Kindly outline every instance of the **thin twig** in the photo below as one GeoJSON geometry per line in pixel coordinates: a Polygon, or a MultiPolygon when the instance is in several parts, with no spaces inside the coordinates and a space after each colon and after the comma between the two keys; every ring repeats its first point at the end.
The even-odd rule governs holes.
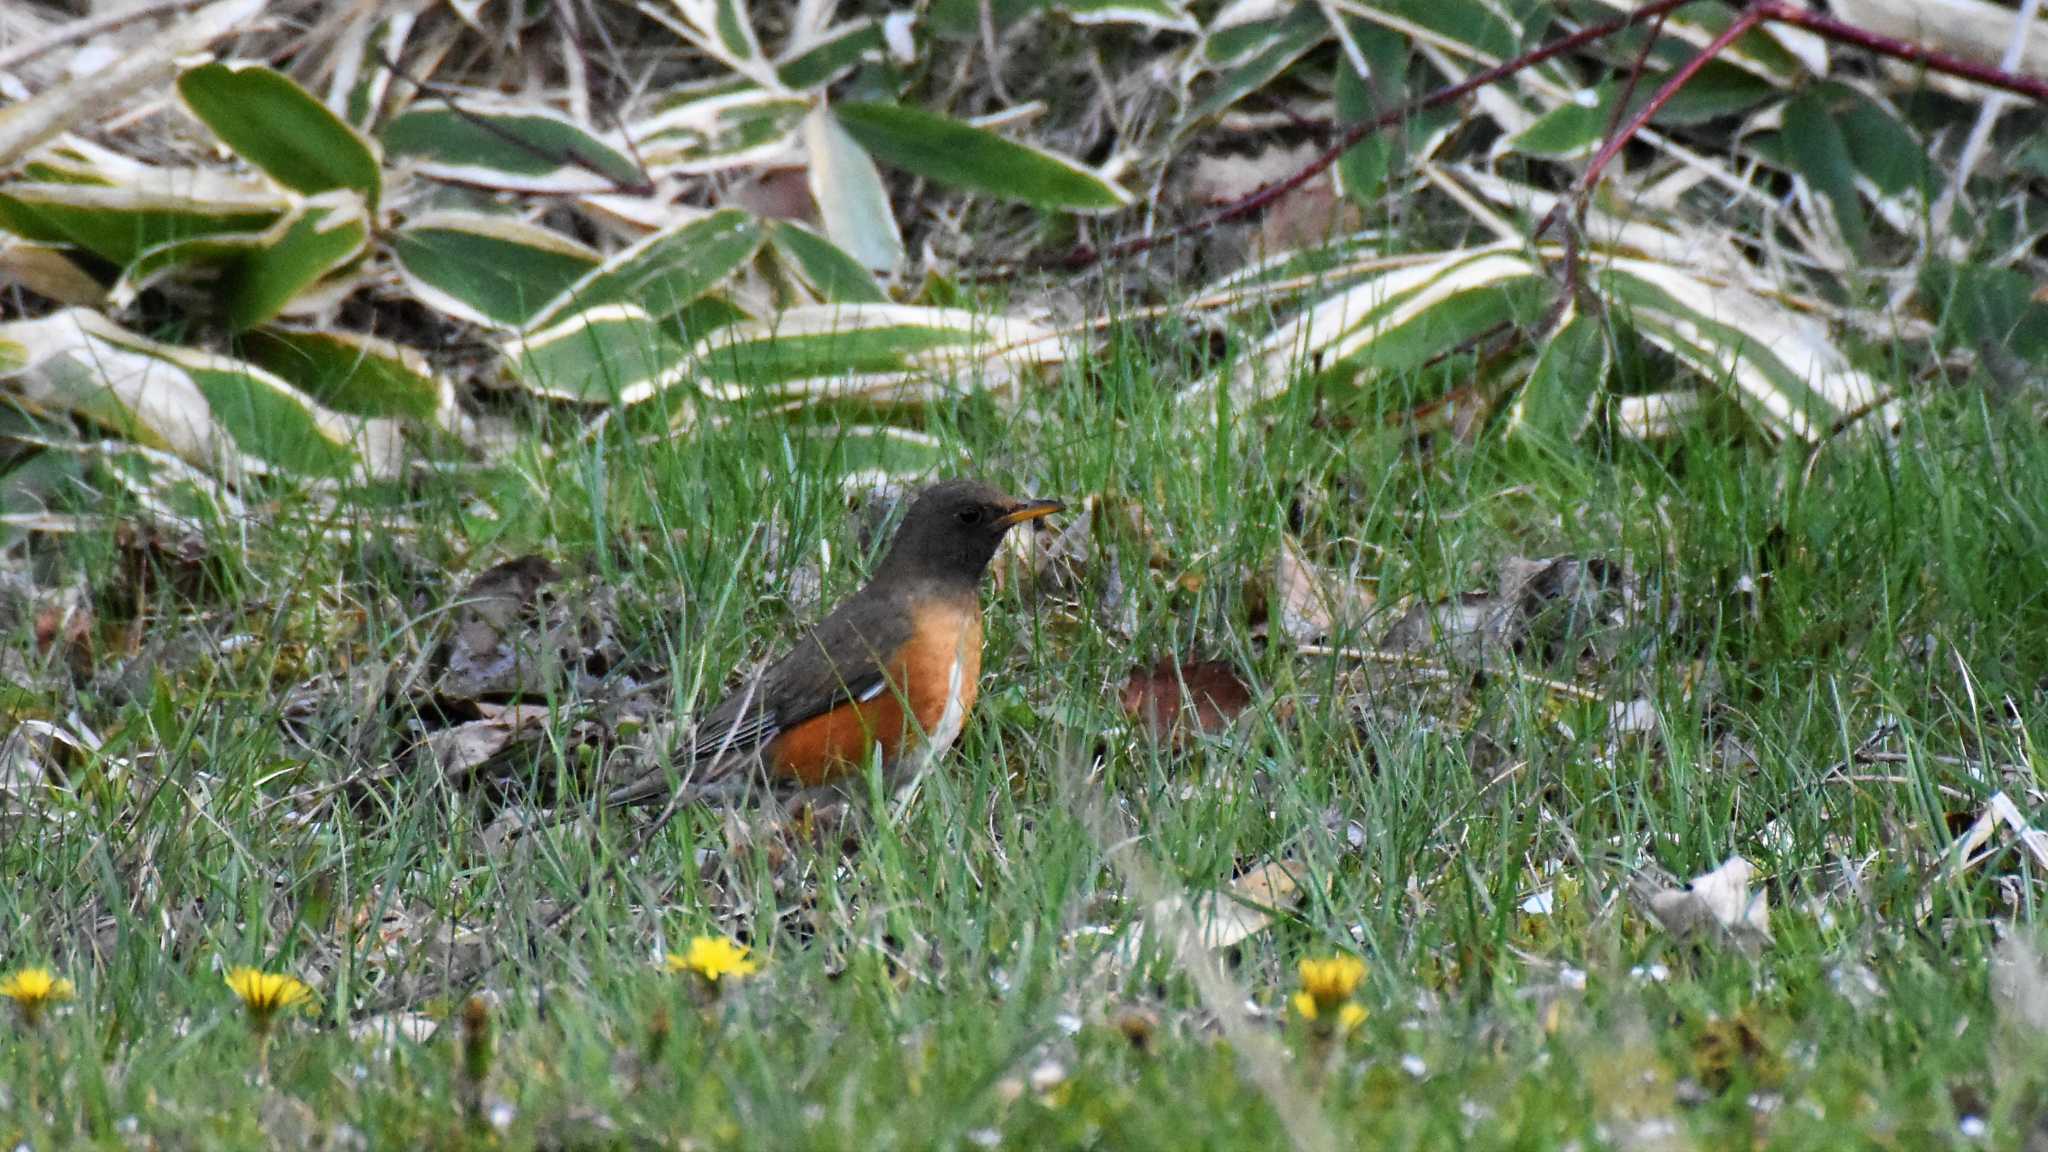
{"type": "Polygon", "coordinates": [[[1561,220],[1571,206],[1586,199],[1597,185],[1605,168],[1635,135],[1703,68],[1736,40],[1758,26],[1766,18],[1756,7],[1746,11],[1669,77],[1621,131],[1611,135],[1595,155],[1570,195],[1559,198],[1535,229],[1534,238],[1540,239],[1561,220]]]}
{"type": "Polygon", "coordinates": [[[35,39],[24,42],[0,52],[0,71],[11,70],[47,52],[70,43],[80,42],[143,20],[179,13],[202,6],[210,0],[159,0],[159,2],[105,12],[100,15],[70,21],[35,39]]]}
{"type": "Polygon", "coordinates": [[[1344,153],[1380,130],[1399,124],[1417,114],[1458,100],[1471,93],[1534,66],[1660,16],[1693,0],[1657,0],[1616,19],[1587,27],[1377,115],[1347,126],[1336,141],[1301,169],[1286,178],[1264,186],[1209,215],[1186,225],[1098,248],[1082,245],[1040,266],[1075,271],[1100,263],[1141,254],[1167,242],[1208,231],[1218,226],[1255,213],[1301,187],[1335,164],[1344,153]]]}
{"type": "Polygon", "coordinates": [[[558,151],[541,147],[461,105],[454,94],[437,84],[412,76],[380,48],[373,51],[381,66],[414,87],[421,94],[435,98],[463,121],[536,158],[567,163],[602,179],[618,192],[631,195],[648,196],[655,191],[655,183],[643,167],[638,170],[643,182],[635,186],[621,182],[573,146],[566,146],[558,151]]]}

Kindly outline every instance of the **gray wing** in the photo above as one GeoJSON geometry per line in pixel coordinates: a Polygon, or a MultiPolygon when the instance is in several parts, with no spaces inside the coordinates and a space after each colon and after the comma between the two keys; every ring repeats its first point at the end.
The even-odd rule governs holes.
{"type": "Polygon", "coordinates": [[[868,701],[887,689],[885,658],[909,640],[910,622],[904,613],[880,613],[887,622],[879,631],[873,623],[864,630],[854,624],[855,605],[867,597],[865,589],[836,610],[754,680],[725,697],[698,725],[690,747],[677,750],[675,771],[653,771],[608,793],[607,803],[620,806],[666,796],[672,782],[683,778],[693,785],[714,783],[735,767],[752,762],[752,755],[782,731],[851,701],[868,701]],[[811,658],[818,652],[842,652],[839,662],[811,658]]]}

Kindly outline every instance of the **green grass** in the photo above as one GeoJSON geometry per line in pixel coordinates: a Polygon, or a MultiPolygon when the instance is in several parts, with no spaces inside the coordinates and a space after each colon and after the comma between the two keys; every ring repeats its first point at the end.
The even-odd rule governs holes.
{"type": "Polygon", "coordinates": [[[1914,405],[1896,444],[1845,436],[1816,461],[1714,429],[1658,447],[1595,442],[1567,451],[1417,437],[1365,401],[1292,394],[1253,420],[1178,405],[1179,353],[1130,339],[1009,409],[973,396],[931,416],[962,471],[1067,500],[1110,493],[1141,507],[1152,538],[1110,529],[1069,578],[991,589],[984,705],[956,752],[899,821],[881,817],[852,854],[727,852],[717,816],[691,812],[631,859],[626,826],[559,828],[507,849],[482,836],[510,788],[579,790],[596,763],[571,737],[593,705],[558,693],[549,735],[498,788],[453,791],[406,759],[408,709],[325,710],[327,728],[301,743],[279,722],[290,690],[320,674],[419,665],[468,580],[496,560],[534,551],[615,594],[628,667],[673,670],[661,708],[688,713],[820,610],[783,590],[814,573],[827,600],[851,590],[872,558],[818,447],[765,416],[670,439],[556,430],[484,473],[343,500],[339,515],[282,488],[250,523],[218,525],[196,570],[89,533],[41,546],[40,571],[92,587],[100,650],[69,688],[10,696],[11,717],[84,722],[105,744],[63,764],[62,788],[17,791],[0,840],[8,966],[47,961],[78,982],[78,1000],[36,1032],[13,1026],[0,1044],[6,1146],[331,1147],[1286,1148],[1288,1133],[1164,951],[1125,971],[1104,955],[1140,915],[1083,818],[1072,781],[1090,777],[1165,874],[1198,891],[1285,854],[1315,877],[1304,903],[1229,953],[1230,970],[1345,1148],[1972,1147],[1966,1115],[2014,1147],[2048,1093],[2048,1044],[1995,1004],[1989,962],[2002,933],[2033,937],[2042,878],[2009,846],[1950,885],[1936,880],[1952,831],[2000,787],[2029,808],[2041,788],[2037,739],[2048,717],[2048,434],[1962,390],[1914,405]],[[1645,599],[1608,658],[1425,685],[1264,639],[1257,605],[1284,531],[1325,567],[1376,576],[1380,615],[1345,641],[1371,645],[1405,602],[1489,589],[1504,558],[1566,553],[1627,563],[1645,599]],[[1760,868],[1776,940],[1758,955],[1671,941],[1625,894],[1633,875],[1695,875],[1738,853],[1760,868]],[[1230,733],[1174,748],[1130,730],[1115,700],[1129,670],[1166,653],[1231,660],[1258,698],[1230,733]],[[1296,960],[1348,948],[1369,961],[1367,1024],[1330,1053],[1286,1015],[1296,960]],[[245,962],[298,973],[320,988],[321,1008],[278,1033],[266,1088],[220,971],[245,962]],[[484,1090],[502,1130],[460,1112],[459,989],[437,975],[487,954],[495,1054],[484,1090]],[[708,1006],[654,961],[699,931],[749,940],[765,970],[708,1006]],[[447,1027],[426,1043],[352,1038],[353,1007],[403,976],[447,1027]],[[1537,675],[1656,708],[1651,732],[1614,734],[1604,704],[1545,691],[1537,675]],[[410,770],[344,804],[274,803],[281,795],[396,764],[410,770]],[[1157,1014],[1151,1043],[1135,1047],[1112,1021],[1131,1005],[1157,1014]],[[1842,765],[1884,723],[1886,762],[1842,765]],[[117,675],[125,633],[157,654],[117,675]],[[1554,885],[1551,916],[1520,908],[1554,885]]]}

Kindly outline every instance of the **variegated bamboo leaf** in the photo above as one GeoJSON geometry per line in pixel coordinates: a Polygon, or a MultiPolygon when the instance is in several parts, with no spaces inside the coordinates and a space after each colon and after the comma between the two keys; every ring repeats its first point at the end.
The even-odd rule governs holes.
{"type": "Polygon", "coordinates": [[[650,313],[632,304],[614,303],[577,312],[546,328],[509,341],[503,348],[521,386],[539,396],[585,404],[636,405],[685,379],[685,353],[650,313]]]}
{"type": "Polygon", "coordinates": [[[255,364],[285,380],[322,405],[344,414],[403,419],[426,425],[451,426],[456,413],[454,390],[448,380],[435,373],[424,357],[412,349],[365,334],[326,329],[298,329],[267,327],[245,333],[240,350],[255,364]]]}
{"type": "Polygon", "coordinates": [[[1128,191],[1076,161],[916,107],[874,103],[841,103],[832,109],[837,121],[876,160],[946,185],[1039,207],[1078,212],[1106,212],[1121,209],[1133,201],[1128,191]]]}
{"type": "Polygon", "coordinates": [[[871,157],[822,105],[805,121],[804,136],[810,160],[808,177],[814,201],[818,205],[826,235],[867,270],[892,274],[904,258],[903,244],[886,188],[871,157]]]}
{"type": "Polygon", "coordinates": [[[124,268],[147,249],[191,238],[234,233],[258,233],[276,223],[291,207],[286,197],[255,191],[231,197],[217,194],[203,198],[133,188],[61,183],[19,183],[0,186],[0,228],[35,242],[73,244],[124,268]]]}
{"type": "Polygon", "coordinates": [[[460,110],[448,107],[416,107],[395,118],[384,130],[382,142],[394,160],[405,159],[417,172],[436,179],[494,189],[541,193],[597,192],[643,186],[647,177],[626,154],[567,116],[541,105],[464,104],[460,110]]]}
{"type": "Polygon", "coordinates": [[[347,416],[323,408],[281,379],[245,361],[150,341],[84,309],[69,309],[36,320],[0,325],[0,340],[24,348],[27,361],[9,375],[30,403],[67,410],[145,445],[166,450],[198,466],[231,474],[244,469],[337,478],[395,473],[403,458],[403,442],[396,422],[347,416]]]}
{"type": "Polygon", "coordinates": [[[419,218],[392,238],[392,248],[409,290],[421,301],[449,316],[488,327],[519,328],[603,262],[600,254],[560,233],[510,217],[460,213],[432,213],[419,218]]]}
{"type": "Polygon", "coordinates": [[[381,162],[374,145],[288,77],[263,65],[211,63],[185,71],[177,81],[178,92],[188,110],[236,153],[281,185],[309,196],[342,188],[357,191],[374,213],[382,191],[381,162]]]}
{"type": "Polygon", "coordinates": [[[956,310],[885,304],[819,305],[788,310],[772,320],[742,324],[711,334],[692,354],[694,370],[707,392],[716,398],[784,400],[860,397],[887,402],[921,402],[958,388],[955,377],[978,374],[982,380],[1007,377],[1034,366],[1059,362],[1063,352],[1057,334],[1029,322],[956,310]]]}
{"type": "Polygon", "coordinates": [[[726,208],[697,218],[688,218],[617,253],[567,287],[532,319],[530,327],[550,327],[578,312],[622,302],[631,303],[658,319],[672,316],[713,288],[754,257],[764,240],[760,222],[748,213],[726,208]]]}

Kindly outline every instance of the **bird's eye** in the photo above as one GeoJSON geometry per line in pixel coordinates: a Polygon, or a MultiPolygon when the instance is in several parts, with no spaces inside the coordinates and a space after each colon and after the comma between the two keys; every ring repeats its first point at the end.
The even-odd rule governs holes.
{"type": "Polygon", "coordinates": [[[981,523],[985,512],[979,507],[964,508],[955,514],[958,520],[963,525],[975,525],[981,523]]]}

